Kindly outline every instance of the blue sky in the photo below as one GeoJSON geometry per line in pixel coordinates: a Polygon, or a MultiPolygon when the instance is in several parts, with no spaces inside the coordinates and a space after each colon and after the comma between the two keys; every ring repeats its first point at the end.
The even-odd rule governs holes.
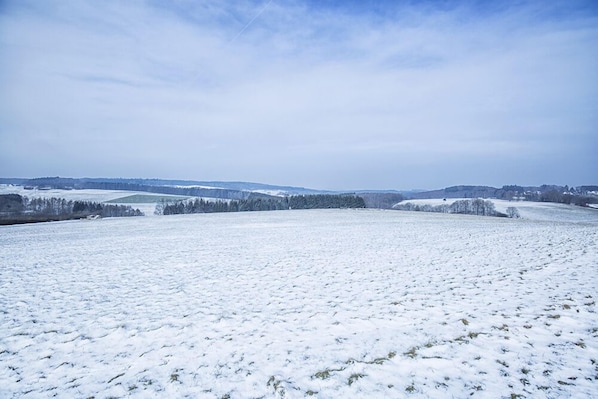
{"type": "Polygon", "coordinates": [[[299,0],[245,1],[47,1],[0,1],[0,172],[1,176],[150,177],[208,180],[240,180],[328,189],[384,189],[435,188],[458,184],[502,185],[507,184],[597,184],[598,172],[598,4],[594,1],[303,1],[299,0]]]}

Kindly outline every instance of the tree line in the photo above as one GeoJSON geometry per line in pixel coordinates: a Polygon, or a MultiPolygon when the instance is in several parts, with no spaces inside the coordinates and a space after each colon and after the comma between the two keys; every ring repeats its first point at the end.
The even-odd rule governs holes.
{"type": "Polygon", "coordinates": [[[211,201],[207,201],[199,198],[190,200],[178,201],[170,203],[163,201],[157,204],[155,213],[161,215],[204,213],[229,212],[258,211],[297,209],[364,208],[366,207],[364,199],[355,195],[296,195],[282,198],[250,198],[246,199],[225,201],[221,200],[211,201]]]}
{"type": "Polygon", "coordinates": [[[598,186],[580,186],[576,187],[551,185],[531,186],[527,187],[515,185],[505,185],[501,188],[497,188],[485,186],[454,186],[432,191],[415,193],[409,196],[413,199],[450,198],[465,198],[469,199],[480,198],[492,198],[508,200],[547,202],[570,204],[582,206],[598,203],[598,186]]]}
{"type": "Polygon", "coordinates": [[[465,214],[484,216],[491,216],[502,217],[519,218],[520,216],[518,210],[514,207],[507,208],[507,213],[498,212],[495,208],[494,203],[488,200],[487,201],[479,198],[471,200],[460,200],[456,201],[451,204],[432,205],[426,204],[421,205],[408,202],[404,204],[397,204],[393,209],[410,211],[433,212],[442,213],[465,214]]]}
{"type": "Polygon", "coordinates": [[[67,200],[62,198],[30,198],[16,194],[0,195],[0,224],[12,224],[75,219],[92,216],[103,217],[116,217],[143,216],[143,213],[138,209],[134,209],[130,206],[125,205],[103,204],[90,201],[67,200]]]}

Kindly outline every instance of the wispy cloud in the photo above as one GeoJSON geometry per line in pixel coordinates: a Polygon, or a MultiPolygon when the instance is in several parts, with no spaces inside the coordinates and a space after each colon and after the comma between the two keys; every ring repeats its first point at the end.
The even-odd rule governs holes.
{"type": "Polygon", "coordinates": [[[0,142],[3,154],[0,167],[5,175],[105,175],[248,180],[331,188],[437,186],[460,183],[506,184],[556,182],[566,184],[589,182],[598,166],[593,154],[598,146],[598,78],[598,11],[592,2],[492,2],[492,6],[482,4],[425,2],[397,5],[391,1],[374,7],[361,2],[318,2],[277,0],[246,2],[208,1],[153,2],[9,2],[0,12],[0,84],[0,142]]]}

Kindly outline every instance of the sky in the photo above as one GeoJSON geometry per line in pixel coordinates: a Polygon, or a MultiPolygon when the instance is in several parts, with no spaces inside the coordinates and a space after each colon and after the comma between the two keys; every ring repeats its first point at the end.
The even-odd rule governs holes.
{"type": "Polygon", "coordinates": [[[73,1],[0,0],[0,177],[118,177],[245,181],[335,190],[354,189],[432,189],[465,183],[491,186],[557,184],[573,186],[598,183],[598,2],[593,0],[515,1],[443,1],[221,0],[73,1]]]}

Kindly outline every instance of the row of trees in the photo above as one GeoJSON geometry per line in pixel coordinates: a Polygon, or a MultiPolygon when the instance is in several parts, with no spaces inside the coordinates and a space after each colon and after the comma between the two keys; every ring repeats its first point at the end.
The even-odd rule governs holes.
{"type": "Polygon", "coordinates": [[[139,209],[135,209],[127,205],[105,204],[88,201],[73,201],[72,214],[79,216],[84,216],[95,215],[103,217],[120,217],[141,216],[145,215],[139,209]]]}
{"type": "Polygon", "coordinates": [[[472,200],[460,200],[456,201],[451,204],[432,205],[426,204],[421,205],[412,203],[398,204],[393,209],[412,211],[432,212],[443,213],[466,214],[484,216],[492,216],[518,218],[520,217],[518,210],[514,207],[509,207],[506,214],[496,211],[494,204],[490,201],[477,198],[472,200]]]}
{"type": "Polygon", "coordinates": [[[558,190],[551,190],[541,193],[535,195],[535,200],[543,202],[552,202],[557,203],[572,204],[582,206],[586,206],[593,203],[598,203],[598,198],[590,196],[584,195],[580,195],[575,193],[569,192],[562,192],[558,190]]]}
{"type": "Polygon", "coordinates": [[[110,204],[104,204],[88,201],[78,201],[68,200],[61,198],[30,198],[16,194],[8,194],[4,195],[0,195],[0,224],[8,224],[75,219],[91,216],[110,217],[143,216],[143,213],[138,209],[134,209],[130,206],[110,204]]]}
{"type": "Polygon", "coordinates": [[[225,200],[207,201],[203,199],[198,199],[182,201],[177,201],[173,203],[162,201],[156,205],[155,214],[162,215],[184,214],[205,213],[233,212],[248,211],[257,211],[276,210],[289,209],[279,200],[256,198],[244,200],[225,200]]]}
{"type": "Polygon", "coordinates": [[[501,188],[490,187],[486,186],[460,186],[453,186],[438,190],[410,194],[412,199],[449,198],[465,198],[469,199],[480,198],[492,198],[508,200],[564,203],[565,204],[573,204],[581,206],[586,206],[593,203],[598,203],[598,186],[583,186],[575,187],[551,185],[531,186],[526,187],[515,185],[506,185],[501,188]]]}
{"type": "Polygon", "coordinates": [[[168,203],[163,201],[157,204],[155,213],[161,215],[204,213],[227,212],[260,211],[296,209],[315,209],[338,208],[365,208],[365,203],[362,197],[352,195],[299,195],[281,198],[252,198],[240,200],[235,200],[225,201],[221,200],[213,201],[207,201],[203,199],[198,199],[182,201],[177,201],[173,203],[168,203]]]}
{"type": "Polygon", "coordinates": [[[572,204],[580,206],[588,206],[588,204],[593,204],[598,203],[598,196],[595,195],[598,190],[598,186],[581,186],[577,187],[561,186],[554,186],[544,185],[534,188],[511,185],[509,186],[503,186],[502,191],[503,195],[496,197],[510,200],[515,198],[530,201],[559,203],[568,204],[572,204]]]}
{"type": "Polygon", "coordinates": [[[315,209],[338,208],[365,208],[366,206],[364,199],[362,197],[354,195],[332,195],[329,194],[325,195],[297,195],[283,198],[282,200],[285,205],[288,203],[288,209],[315,209]]]}

